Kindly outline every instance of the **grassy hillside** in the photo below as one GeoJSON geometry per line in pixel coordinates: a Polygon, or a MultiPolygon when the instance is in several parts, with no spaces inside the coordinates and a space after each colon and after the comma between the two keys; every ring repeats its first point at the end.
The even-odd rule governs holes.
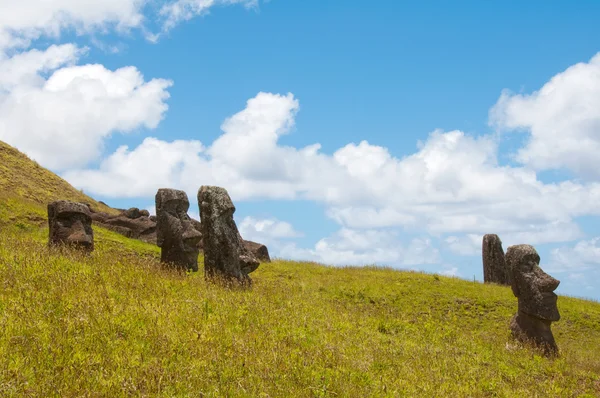
{"type": "MultiPolygon", "coordinates": [[[[104,397],[133,396],[242,396],[357,397],[370,396],[595,397],[600,396],[600,304],[566,297],[558,298],[562,319],[552,327],[561,351],[560,359],[543,359],[532,349],[514,344],[509,337],[508,324],[517,304],[509,288],[438,276],[376,268],[333,268],[316,264],[279,261],[263,265],[252,275],[256,285],[249,291],[230,291],[205,283],[202,273],[188,275],[162,269],[156,247],[95,227],[96,251],[90,256],[46,247],[47,227],[37,219],[46,205],[36,197],[54,198],[37,184],[24,189],[15,177],[2,171],[0,181],[10,181],[15,190],[0,199],[0,396],[85,396],[104,397]],[[19,224],[6,220],[13,216],[19,224]]],[[[20,167],[33,175],[19,175],[20,180],[35,179],[47,171],[26,164],[20,167]]],[[[91,201],[72,188],[64,198],[91,201]]],[[[0,152],[0,170],[4,170],[4,152],[0,152]]]]}
{"type": "Polygon", "coordinates": [[[46,222],[46,206],[49,202],[60,199],[68,199],[80,202],[88,203],[98,210],[115,214],[119,213],[113,209],[101,204],[77,190],[64,180],[53,173],[42,167],[14,148],[1,141],[0,142],[0,223],[27,224],[27,221],[41,224],[46,222]]]}

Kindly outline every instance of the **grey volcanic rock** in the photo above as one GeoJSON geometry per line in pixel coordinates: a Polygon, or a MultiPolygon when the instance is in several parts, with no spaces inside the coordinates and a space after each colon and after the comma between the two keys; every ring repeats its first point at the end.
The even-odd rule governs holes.
{"type": "Polygon", "coordinates": [[[483,272],[484,276],[484,282],[489,283],[495,283],[505,285],[510,285],[509,274],[505,261],[505,257],[500,238],[494,234],[487,234],[483,237],[482,246],[483,272]]]}
{"type": "Polygon", "coordinates": [[[551,322],[558,321],[560,317],[557,306],[558,296],[553,292],[558,286],[560,281],[545,273],[539,266],[540,258],[534,247],[530,245],[516,245],[508,248],[506,255],[506,261],[509,268],[512,292],[518,299],[518,311],[511,321],[510,327],[514,338],[523,342],[531,342],[542,348],[546,355],[554,355],[559,352],[551,330],[551,322]]]}
{"type": "Polygon", "coordinates": [[[186,193],[183,191],[171,189],[159,189],[155,197],[157,218],[156,228],[157,234],[157,244],[161,249],[161,261],[182,269],[188,269],[194,271],[198,271],[198,266],[199,244],[202,238],[202,234],[195,229],[190,218],[187,213],[189,206],[189,202],[186,193]]]}
{"type": "Polygon", "coordinates": [[[123,235],[129,238],[138,239],[148,243],[156,244],[156,221],[144,214],[150,214],[145,210],[138,210],[137,218],[131,218],[132,212],[126,211],[118,215],[111,215],[107,213],[94,211],[90,206],[91,216],[93,223],[123,235]]]}
{"type": "Polygon", "coordinates": [[[228,193],[224,188],[212,186],[202,186],[198,193],[198,200],[200,212],[204,251],[205,276],[209,279],[220,279],[227,283],[233,282],[245,286],[251,285],[249,274],[259,267],[259,260],[245,247],[233,218],[235,208],[228,193]]]}
{"type": "Polygon", "coordinates": [[[90,252],[94,250],[94,240],[92,226],[92,220],[88,206],[84,204],[66,201],[56,201],[49,204],[47,208],[49,228],[49,244],[54,245],[65,244],[72,245],[85,251],[90,252]]]}
{"type": "Polygon", "coordinates": [[[264,263],[271,262],[270,256],[267,247],[263,244],[258,243],[251,241],[243,240],[243,244],[246,250],[250,252],[260,261],[264,263]]]}
{"type": "Polygon", "coordinates": [[[149,210],[141,210],[138,208],[131,208],[122,212],[122,215],[130,219],[137,219],[143,217],[149,217],[150,215],[148,211],[149,210]]]}

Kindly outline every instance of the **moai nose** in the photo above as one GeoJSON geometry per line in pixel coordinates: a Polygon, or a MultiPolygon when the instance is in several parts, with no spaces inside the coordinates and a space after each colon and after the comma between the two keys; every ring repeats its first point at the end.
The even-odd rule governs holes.
{"type": "Polygon", "coordinates": [[[192,224],[188,222],[184,223],[184,231],[182,235],[183,240],[187,242],[192,245],[197,245],[200,241],[202,237],[202,234],[194,228],[192,224]]]}
{"type": "Polygon", "coordinates": [[[545,272],[538,266],[536,269],[536,274],[538,278],[539,282],[539,287],[541,292],[552,292],[560,285],[560,281],[549,275],[545,272]]]}
{"type": "Polygon", "coordinates": [[[77,220],[72,224],[71,228],[72,232],[67,239],[67,242],[75,244],[91,244],[91,237],[86,233],[84,225],[81,221],[77,220]]]}

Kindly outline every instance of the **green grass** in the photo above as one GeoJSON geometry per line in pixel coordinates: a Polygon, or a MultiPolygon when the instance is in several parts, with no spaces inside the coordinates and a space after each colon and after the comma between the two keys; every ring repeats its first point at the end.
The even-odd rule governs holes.
{"type": "Polygon", "coordinates": [[[161,267],[158,248],[94,226],[96,249],[90,256],[46,246],[48,228],[43,221],[44,206],[17,194],[0,200],[0,397],[71,397],[116,397],[125,396],[192,397],[207,396],[274,397],[464,396],[475,397],[600,397],[600,303],[560,296],[558,304],[563,319],[552,326],[562,355],[557,359],[544,358],[531,348],[513,343],[507,326],[518,305],[509,288],[441,276],[379,268],[338,268],[279,260],[261,266],[252,276],[255,283],[251,290],[230,290],[204,282],[203,273],[184,274],[161,267]]]}
{"type": "Polygon", "coordinates": [[[373,268],[334,268],[313,264],[279,261],[263,265],[254,274],[254,288],[249,291],[232,291],[205,283],[201,273],[188,275],[166,270],[160,265],[156,248],[140,242],[133,242],[111,232],[98,230],[97,250],[89,257],[64,250],[46,248],[42,233],[37,237],[18,231],[0,236],[0,326],[3,332],[0,342],[0,396],[122,396],[130,394],[144,396],[534,396],[596,396],[600,394],[600,362],[597,349],[600,345],[600,306],[596,303],[561,296],[559,303],[563,318],[553,329],[562,353],[556,361],[542,358],[532,349],[512,344],[507,326],[517,304],[509,289],[438,276],[373,268]]]}

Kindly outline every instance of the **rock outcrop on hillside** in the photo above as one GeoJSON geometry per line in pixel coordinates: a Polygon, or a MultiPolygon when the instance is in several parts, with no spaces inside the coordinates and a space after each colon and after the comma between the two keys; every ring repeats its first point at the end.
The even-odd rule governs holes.
{"type": "Polygon", "coordinates": [[[156,218],[150,216],[148,211],[135,208],[124,210],[119,215],[112,215],[107,213],[96,211],[88,204],[94,224],[101,226],[125,236],[129,238],[137,239],[149,243],[156,244],[157,240],[156,233],[156,218]]]}

